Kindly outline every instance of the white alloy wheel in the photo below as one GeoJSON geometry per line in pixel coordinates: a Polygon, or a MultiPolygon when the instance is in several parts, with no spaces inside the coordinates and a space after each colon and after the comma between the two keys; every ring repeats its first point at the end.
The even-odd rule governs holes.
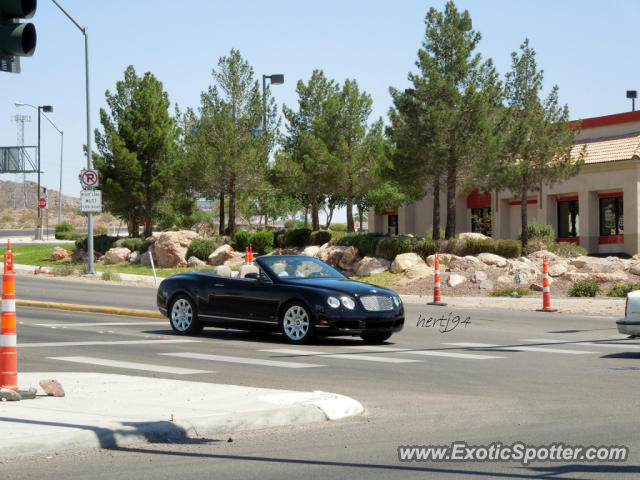
{"type": "Polygon", "coordinates": [[[201,329],[200,323],[198,320],[196,311],[192,301],[185,296],[179,296],[172,304],[170,312],[170,320],[172,328],[177,334],[185,334],[198,333],[201,329]]]}
{"type": "Polygon", "coordinates": [[[301,343],[311,336],[312,325],[309,315],[304,307],[298,304],[292,304],[285,312],[282,319],[282,328],[283,332],[290,341],[297,343],[301,343]]]}

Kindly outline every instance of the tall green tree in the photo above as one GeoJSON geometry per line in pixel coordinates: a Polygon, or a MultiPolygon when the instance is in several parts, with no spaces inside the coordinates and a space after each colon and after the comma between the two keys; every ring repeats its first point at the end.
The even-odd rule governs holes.
{"type": "Polygon", "coordinates": [[[144,236],[152,235],[154,207],[163,197],[171,182],[171,177],[168,172],[175,150],[176,131],[174,119],[170,116],[168,95],[163,89],[162,83],[152,74],[148,72],[141,77],[137,76],[133,66],[128,66],[124,73],[124,79],[116,83],[115,93],[106,90],[106,100],[109,110],[100,109],[100,119],[104,133],[95,130],[96,143],[99,154],[94,156],[94,164],[101,176],[100,186],[105,204],[113,214],[127,221],[130,236],[138,236],[138,225],[142,220],[145,225],[144,236]]]}
{"type": "Polygon", "coordinates": [[[219,195],[221,231],[224,224],[225,200],[228,199],[228,224],[224,232],[229,235],[234,235],[236,227],[236,199],[239,192],[246,192],[264,180],[269,153],[275,142],[278,126],[275,102],[270,96],[270,92],[267,88],[263,97],[251,66],[236,49],[231,49],[229,56],[220,57],[217,68],[212,71],[214,84],[201,94],[201,104],[197,113],[192,110],[186,112],[183,123],[191,126],[191,134],[185,133],[186,148],[189,153],[193,181],[200,190],[211,196],[219,195]]]}
{"type": "Polygon", "coordinates": [[[576,126],[571,127],[569,121],[569,110],[567,105],[560,106],[558,99],[558,86],[554,85],[547,98],[541,99],[543,84],[543,70],[538,70],[535,58],[535,52],[527,38],[520,47],[520,53],[512,52],[512,70],[506,74],[505,91],[506,108],[502,118],[504,135],[501,142],[501,153],[492,158],[486,169],[495,187],[509,190],[521,199],[521,238],[523,249],[527,246],[528,240],[527,199],[528,193],[538,191],[541,184],[552,184],[577,175],[584,162],[585,148],[572,158],[571,152],[578,132],[576,126]]]}
{"type": "Polygon", "coordinates": [[[296,110],[283,105],[283,113],[286,120],[286,128],[287,132],[282,141],[283,148],[276,158],[276,185],[284,191],[292,195],[303,194],[309,198],[313,230],[319,230],[319,211],[325,195],[335,184],[338,179],[338,160],[331,150],[332,120],[327,114],[327,107],[331,99],[338,95],[339,87],[334,80],[327,79],[321,70],[314,70],[306,85],[301,79],[297,82],[298,106],[296,110]]]}
{"type": "Polygon", "coordinates": [[[356,81],[347,79],[338,94],[331,97],[329,104],[329,124],[331,128],[330,150],[339,161],[340,181],[329,193],[338,193],[344,196],[346,206],[347,228],[350,233],[355,231],[353,207],[359,197],[361,205],[367,206],[366,193],[381,183],[380,173],[386,160],[385,151],[386,145],[383,133],[383,123],[381,118],[369,126],[368,122],[372,109],[372,100],[369,94],[360,90],[356,81]]]}
{"type": "Polygon", "coordinates": [[[396,160],[399,166],[404,166],[415,157],[423,168],[421,178],[430,177],[434,196],[434,236],[440,227],[435,222],[439,214],[437,210],[441,179],[445,180],[447,196],[445,238],[452,238],[456,232],[456,193],[459,186],[474,183],[474,165],[486,154],[495,134],[495,111],[500,102],[501,89],[491,60],[482,62],[480,54],[474,52],[482,35],[473,30],[469,11],[459,12],[453,1],[449,1],[442,12],[432,8],[427,12],[425,20],[426,30],[422,47],[418,52],[417,73],[408,75],[414,87],[401,93],[392,90],[395,112],[391,127],[396,129],[393,136],[396,140],[400,139],[396,160]],[[413,133],[418,136],[414,142],[409,137],[411,129],[421,129],[413,133]]]}

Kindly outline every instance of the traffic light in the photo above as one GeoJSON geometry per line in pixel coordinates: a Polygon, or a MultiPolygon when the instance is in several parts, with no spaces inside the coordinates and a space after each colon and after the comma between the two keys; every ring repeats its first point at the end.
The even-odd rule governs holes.
{"type": "Polygon", "coordinates": [[[23,18],[31,18],[35,13],[37,4],[37,0],[0,0],[0,71],[16,73],[20,73],[20,57],[25,56],[32,56],[35,50],[36,44],[36,31],[35,26],[31,23],[20,23],[19,20],[23,18]]]}

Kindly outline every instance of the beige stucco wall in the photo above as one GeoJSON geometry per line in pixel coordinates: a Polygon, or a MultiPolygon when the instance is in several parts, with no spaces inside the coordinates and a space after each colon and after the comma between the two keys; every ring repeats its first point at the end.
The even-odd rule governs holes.
{"type": "MultiPolygon", "coordinates": [[[[529,193],[529,199],[536,198],[538,203],[527,205],[528,220],[535,219],[554,226],[557,231],[557,197],[579,195],[579,232],[580,244],[590,253],[623,252],[632,255],[640,252],[640,159],[636,158],[632,160],[590,165],[585,165],[578,176],[552,186],[542,185],[541,191],[529,193]],[[599,245],[599,193],[623,191],[624,244],[599,245]]],[[[520,200],[508,191],[497,194],[492,192],[491,208],[494,219],[493,237],[502,239],[517,238],[521,228],[520,205],[509,205],[510,201],[520,200]]],[[[399,233],[423,236],[432,225],[432,197],[428,195],[420,201],[399,209],[399,233]]],[[[640,121],[584,129],[578,136],[579,141],[626,134],[640,131],[640,121]]],[[[466,194],[459,193],[457,197],[456,216],[456,233],[471,231],[471,212],[466,206],[466,194]]],[[[387,233],[387,217],[378,215],[371,211],[369,216],[373,219],[371,231],[387,233]]],[[[441,225],[443,231],[446,224],[446,197],[445,184],[440,195],[441,225]]]]}

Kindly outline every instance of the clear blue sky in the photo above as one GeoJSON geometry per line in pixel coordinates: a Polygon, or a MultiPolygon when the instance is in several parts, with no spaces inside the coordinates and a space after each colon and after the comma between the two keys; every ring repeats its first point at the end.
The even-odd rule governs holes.
{"type": "MultiPolygon", "coordinates": [[[[277,103],[296,106],[295,85],[299,79],[307,80],[314,68],[323,69],[327,76],[340,82],[353,77],[373,97],[374,117],[385,118],[391,102],[387,87],[407,87],[407,72],[412,71],[424,34],[424,16],[431,6],[442,11],[445,1],[326,0],[319,2],[246,0],[241,2],[197,0],[182,2],[163,0],[58,0],[89,32],[92,130],[99,127],[99,109],[105,106],[105,90],[113,90],[127,65],[134,65],[139,75],[150,70],[163,84],[173,105],[197,107],[200,93],[211,83],[211,68],[234,47],[250,62],[259,80],[262,74],[284,73],[286,84],[272,87],[277,103]]],[[[501,76],[510,69],[510,55],[527,36],[537,53],[538,66],[544,70],[546,89],[557,83],[561,102],[569,105],[572,119],[585,118],[632,110],[624,94],[627,89],[640,90],[640,63],[638,59],[638,34],[640,3],[636,0],[537,0],[462,0],[455,3],[460,10],[469,9],[474,28],[483,35],[478,51],[486,58],[492,58],[501,76]]],[[[34,57],[22,59],[22,74],[0,73],[0,146],[16,145],[17,129],[10,117],[16,114],[29,114],[33,121],[25,127],[25,143],[36,145],[37,134],[36,112],[28,107],[14,107],[15,100],[36,105],[53,105],[52,121],[65,132],[63,194],[79,196],[78,172],[87,164],[81,149],[86,140],[84,60],[84,41],[81,32],[48,0],[39,0],[37,13],[31,21],[37,26],[38,42],[34,57]]],[[[59,177],[60,135],[42,119],[42,185],[58,190],[59,177]]],[[[17,176],[3,175],[2,180],[18,180],[17,176]]]]}

